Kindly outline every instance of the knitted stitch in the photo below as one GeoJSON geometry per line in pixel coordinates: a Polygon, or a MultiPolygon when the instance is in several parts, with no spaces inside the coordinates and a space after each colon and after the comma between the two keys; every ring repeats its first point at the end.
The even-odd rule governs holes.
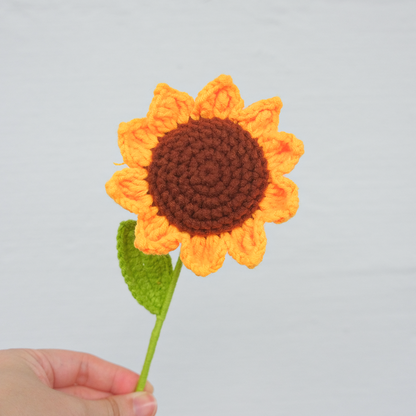
{"type": "Polygon", "coordinates": [[[153,205],[158,208],[158,215],[164,216],[181,231],[185,231],[192,235],[206,236],[233,230],[243,224],[256,210],[263,197],[268,184],[267,162],[259,145],[251,138],[250,134],[238,125],[227,119],[212,118],[195,121],[191,119],[188,123],[179,125],[176,129],[167,133],[153,150],[153,159],[148,170],[149,193],[153,198],[153,205]]]}
{"type": "Polygon", "coordinates": [[[277,131],[282,102],[278,97],[262,100],[243,109],[244,103],[230,76],[221,75],[201,90],[194,102],[188,94],[175,90],[164,84],[158,84],[146,118],[119,124],[119,145],[124,161],[129,167],[116,173],[106,185],[107,193],[118,203],[138,216],[135,232],[135,247],[147,254],[166,254],[182,244],[181,257],[184,265],[202,277],[220,269],[227,252],[238,262],[252,268],[261,262],[266,246],[264,222],[282,223],[295,215],[299,203],[297,186],[283,175],[291,171],[303,153],[303,143],[291,134],[277,131]]]}

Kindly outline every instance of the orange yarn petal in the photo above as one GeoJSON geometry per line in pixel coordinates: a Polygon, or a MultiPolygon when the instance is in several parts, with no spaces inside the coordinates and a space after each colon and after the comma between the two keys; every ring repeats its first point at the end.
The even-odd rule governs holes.
{"type": "Polygon", "coordinates": [[[148,122],[149,127],[153,133],[160,137],[166,133],[176,128],[178,124],[186,123],[189,119],[190,114],[194,105],[194,99],[185,92],[181,92],[172,88],[166,84],[162,83],[158,84],[154,92],[154,97],[151,103],[146,117],[148,122]]]}
{"type": "Polygon", "coordinates": [[[227,240],[228,250],[229,254],[239,263],[246,266],[251,269],[257,266],[261,262],[266,249],[267,240],[264,228],[264,221],[261,220],[261,216],[255,214],[254,219],[250,218],[243,223],[242,226],[232,230],[230,236],[227,240]]]}
{"type": "Polygon", "coordinates": [[[209,274],[217,271],[223,264],[227,250],[227,246],[224,236],[211,235],[205,238],[205,237],[198,236],[190,237],[189,234],[184,234],[180,257],[186,267],[194,272],[196,275],[205,277],[209,274]]]}
{"type": "Polygon", "coordinates": [[[170,225],[166,217],[157,215],[158,208],[153,206],[145,210],[144,210],[139,214],[135,231],[135,247],[147,254],[160,255],[168,254],[171,251],[176,249],[182,240],[182,234],[175,226],[170,225]]]}
{"type": "Polygon", "coordinates": [[[147,176],[147,170],[143,168],[127,168],[116,172],[113,176],[106,184],[106,190],[109,196],[117,203],[131,212],[137,214],[144,209],[150,207],[153,201],[152,197],[148,193],[148,182],[144,180],[147,176]]]}
{"type": "Polygon", "coordinates": [[[281,176],[272,178],[272,181],[268,186],[265,192],[265,196],[259,205],[260,211],[259,215],[263,221],[267,222],[282,223],[288,220],[295,215],[299,205],[298,190],[296,184],[286,177],[281,176]]]}
{"type": "Polygon", "coordinates": [[[244,106],[244,102],[241,97],[238,89],[233,82],[231,76],[227,75],[221,75],[209,83],[199,92],[195,101],[195,106],[190,116],[197,121],[200,117],[207,118],[217,117],[223,119],[230,117],[235,118],[244,106]]]}
{"type": "Polygon", "coordinates": [[[131,168],[148,166],[151,162],[152,158],[152,149],[157,146],[158,142],[157,138],[150,130],[147,123],[147,121],[144,117],[143,119],[134,119],[126,123],[124,122],[120,123],[118,131],[118,144],[125,163],[131,168]]]}
{"type": "Polygon", "coordinates": [[[290,172],[297,163],[304,152],[303,142],[295,137],[293,134],[282,132],[274,132],[263,136],[263,139],[261,145],[263,149],[264,155],[268,162],[268,168],[272,177],[277,177],[290,172]]]}
{"type": "Polygon", "coordinates": [[[279,97],[274,97],[269,99],[259,101],[242,110],[236,119],[241,127],[250,132],[253,138],[259,138],[264,134],[270,131],[277,131],[279,120],[279,115],[283,104],[279,97]]]}

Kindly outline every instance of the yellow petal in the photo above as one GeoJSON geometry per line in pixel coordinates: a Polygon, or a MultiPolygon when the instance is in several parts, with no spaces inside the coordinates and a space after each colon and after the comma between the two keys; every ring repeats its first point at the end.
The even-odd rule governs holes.
{"type": "Polygon", "coordinates": [[[205,237],[197,236],[191,237],[187,234],[184,233],[184,237],[182,244],[181,252],[180,256],[185,266],[189,269],[193,271],[196,275],[205,277],[209,274],[217,271],[223,264],[227,250],[226,242],[223,236],[212,235],[205,237]]]}
{"type": "Polygon", "coordinates": [[[166,217],[157,215],[158,208],[153,206],[145,210],[139,214],[135,231],[135,247],[147,254],[160,255],[168,254],[171,251],[175,250],[182,240],[182,233],[174,226],[169,223],[166,217]]]}
{"type": "Polygon", "coordinates": [[[113,176],[106,184],[106,190],[109,196],[114,199],[115,202],[131,212],[137,214],[144,209],[151,206],[153,201],[151,196],[148,193],[148,182],[144,180],[147,176],[147,171],[143,168],[127,168],[116,172],[113,176]]]}
{"type": "Polygon", "coordinates": [[[134,119],[126,123],[124,122],[119,125],[118,134],[118,144],[125,163],[131,168],[149,166],[152,159],[152,149],[157,146],[158,142],[157,138],[150,130],[147,124],[147,120],[144,118],[142,119],[134,119]]]}
{"type": "Polygon", "coordinates": [[[238,123],[241,127],[250,132],[253,138],[259,138],[261,135],[270,131],[277,131],[280,111],[282,107],[282,103],[279,97],[274,97],[269,99],[259,101],[253,104],[241,111],[237,118],[238,123]]]}
{"type": "Polygon", "coordinates": [[[254,219],[250,218],[244,222],[241,226],[233,230],[232,231],[227,241],[228,249],[229,254],[239,263],[246,266],[251,269],[258,265],[261,262],[266,249],[267,240],[264,228],[264,223],[261,219],[261,216],[255,214],[254,219]]]}
{"type": "Polygon", "coordinates": [[[176,128],[178,124],[186,123],[189,119],[190,114],[194,105],[194,100],[187,93],[178,91],[168,86],[167,84],[162,83],[158,84],[154,92],[154,97],[150,105],[147,119],[149,127],[153,133],[159,137],[176,128]]]}
{"type": "Polygon", "coordinates": [[[228,75],[221,75],[206,85],[199,93],[195,101],[195,105],[191,115],[192,118],[196,120],[201,117],[206,118],[210,118],[217,117],[221,119],[232,117],[236,117],[240,111],[244,106],[244,102],[241,97],[238,89],[234,84],[231,77],[228,75]]]}
{"type": "Polygon", "coordinates": [[[282,132],[274,132],[264,136],[261,144],[263,151],[268,163],[268,168],[272,177],[279,177],[283,174],[288,173],[292,170],[299,160],[299,158],[304,154],[303,142],[295,137],[293,134],[282,132]]]}
{"type": "Polygon", "coordinates": [[[298,190],[296,184],[286,177],[280,176],[281,177],[272,178],[273,180],[266,189],[264,198],[262,200],[259,205],[260,211],[260,217],[266,222],[282,223],[288,220],[295,215],[299,205],[298,190]]]}

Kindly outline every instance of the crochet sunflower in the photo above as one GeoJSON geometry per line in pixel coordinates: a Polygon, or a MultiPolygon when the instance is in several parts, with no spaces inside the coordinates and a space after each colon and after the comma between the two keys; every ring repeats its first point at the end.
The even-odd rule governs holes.
{"type": "Polygon", "coordinates": [[[227,252],[240,264],[253,268],[261,262],[266,248],[265,222],[283,223],[295,215],[299,203],[297,185],[283,175],[291,171],[304,151],[302,142],[292,134],[277,131],[282,101],[277,97],[259,101],[245,108],[238,89],[229,75],[221,75],[202,89],[195,99],[162,83],[157,86],[146,117],[119,124],[118,143],[124,162],[129,167],[116,172],[106,186],[107,194],[124,208],[137,215],[134,244],[143,254],[164,255],[181,245],[180,258],[185,266],[199,276],[205,276],[216,271],[222,266],[227,252]]]}
{"type": "Polygon", "coordinates": [[[244,103],[230,76],[221,75],[204,87],[195,100],[186,93],[173,89],[166,84],[157,85],[147,117],[120,124],[118,133],[120,150],[127,168],[116,172],[106,186],[107,194],[124,208],[137,215],[137,221],[121,222],[117,237],[117,245],[120,268],[131,293],[139,303],[156,316],[156,323],[151,336],[145,361],[136,390],[141,392],[144,388],[157,343],[176,285],[183,264],[197,275],[204,276],[217,271],[222,265],[227,252],[240,264],[253,268],[261,262],[266,248],[265,222],[283,223],[295,215],[298,207],[298,187],[283,175],[291,171],[303,153],[303,143],[291,134],[277,131],[281,101],[278,97],[260,101],[244,109],[244,103]],[[169,253],[176,248],[182,244],[178,262],[173,270],[169,253]]]}

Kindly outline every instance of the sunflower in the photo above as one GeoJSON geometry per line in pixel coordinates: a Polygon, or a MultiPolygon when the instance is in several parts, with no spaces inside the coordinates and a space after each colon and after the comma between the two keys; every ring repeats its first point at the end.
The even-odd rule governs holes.
{"type": "Polygon", "coordinates": [[[230,76],[221,75],[204,87],[195,100],[186,93],[175,90],[163,83],[156,86],[147,117],[120,124],[118,132],[118,142],[124,162],[129,167],[116,172],[106,185],[107,194],[124,208],[138,216],[135,232],[135,247],[147,254],[164,255],[182,245],[180,257],[185,266],[198,275],[205,276],[216,271],[222,266],[227,252],[240,264],[253,268],[261,262],[266,248],[265,222],[283,223],[295,215],[299,203],[297,185],[283,175],[291,171],[304,151],[302,142],[292,134],[277,131],[282,101],[277,97],[259,101],[245,108],[238,89],[230,76]]]}

